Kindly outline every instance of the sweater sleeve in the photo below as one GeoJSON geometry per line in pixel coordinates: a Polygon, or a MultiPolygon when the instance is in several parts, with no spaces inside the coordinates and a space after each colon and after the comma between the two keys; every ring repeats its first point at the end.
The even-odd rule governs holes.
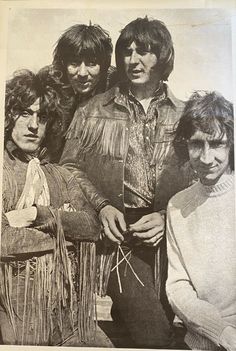
{"type": "Polygon", "coordinates": [[[168,264],[168,277],[166,285],[167,295],[174,312],[184,323],[189,330],[207,338],[217,345],[219,345],[221,333],[226,326],[223,321],[219,312],[216,307],[206,301],[199,299],[197,293],[191,281],[181,255],[181,251],[176,240],[174,232],[174,226],[179,224],[177,223],[171,223],[171,204],[169,204],[167,212],[167,242],[168,264]]]}

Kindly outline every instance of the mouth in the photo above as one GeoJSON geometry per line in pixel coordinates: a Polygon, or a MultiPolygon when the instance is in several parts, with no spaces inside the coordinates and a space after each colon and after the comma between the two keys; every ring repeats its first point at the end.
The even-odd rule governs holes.
{"type": "Polygon", "coordinates": [[[213,166],[211,167],[202,167],[200,168],[200,172],[203,173],[207,174],[210,173],[208,174],[214,173],[217,167],[218,166],[213,166]]]}
{"type": "Polygon", "coordinates": [[[139,75],[144,72],[143,71],[142,69],[132,69],[128,71],[130,72],[129,73],[134,76],[139,75]]]}
{"type": "Polygon", "coordinates": [[[38,139],[38,135],[34,134],[26,134],[28,135],[24,135],[27,139],[34,140],[38,139]]]}
{"type": "Polygon", "coordinates": [[[82,87],[86,87],[90,85],[90,81],[86,81],[82,82],[83,81],[77,81],[76,84],[82,87]]]}

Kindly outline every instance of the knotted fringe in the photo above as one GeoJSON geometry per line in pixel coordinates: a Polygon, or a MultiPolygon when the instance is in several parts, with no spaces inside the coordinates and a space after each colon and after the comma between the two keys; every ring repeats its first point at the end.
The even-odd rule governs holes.
{"type": "Polygon", "coordinates": [[[126,125],[127,121],[123,119],[91,117],[87,119],[84,125],[78,121],[73,126],[72,124],[67,134],[67,139],[78,138],[78,148],[82,154],[89,153],[98,154],[115,158],[122,158],[125,153],[126,129],[126,125]]]}
{"type": "Polygon", "coordinates": [[[96,326],[96,306],[95,295],[96,273],[96,247],[95,243],[86,242],[82,242],[78,244],[77,250],[79,250],[79,271],[78,294],[78,331],[79,337],[82,342],[86,342],[95,338],[96,326]]]}
{"type": "MultiPolygon", "coordinates": [[[[13,307],[11,282],[12,280],[12,271],[11,264],[1,264],[0,274],[1,284],[0,292],[2,301],[12,327],[16,340],[15,344],[30,345],[50,345],[56,322],[61,336],[63,335],[63,312],[69,305],[69,312],[71,329],[73,330],[74,323],[73,319],[72,300],[73,283],[71,273],[71,265],[65,243],[64,233],[61,224],[59,212],[58,209],[54,214],[57,226],[57,235],[54,239],[55,245],[53,253],[46,254],[40,257],[36,257],[25,262],[24,277],[24,291],[23,306],[19,306],[19,301],[16,302],[16,311],[13,307]],[[22,330],[16,330],[19,322],[22,326],[22,330]],[[18,316],[18,309],[23,310],[22,316],[18,316]],[[18,321],[22,319],[22,324],[18,321]]],[[[20,273],[18,270],[18,284],[19,286],[20,273]]],[[[18,285],[16,291],[18,301],[18,285]]]]}

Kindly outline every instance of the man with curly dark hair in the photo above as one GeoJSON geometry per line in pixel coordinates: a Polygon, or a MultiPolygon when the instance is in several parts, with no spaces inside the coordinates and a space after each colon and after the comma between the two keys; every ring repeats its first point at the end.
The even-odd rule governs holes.
{"type": "Polygon", "coordinates": [[[62,105],[66,107],[62,119],[58,119],[54,125],[50,137],[51,145],[49,149],[52,161],[57,162],[60,158],[64,142],[64,136],[75,111],[78,106],[83,104],[94,95],[104,92],[115,83],[117,79],[115,68],[110,66],[113,47],[109,34],[101,27],[95,24],[94,25],[76,24],[66,30],[61,36],[57,42],[53,55],[53,64],[42,69],[45,71],[44,80],[51,82],[61,95],[62,105]]]}
{"type": "Polygon", "coordinates": [[[45,134],[50,131],[50,126],[61,113],[56,91],[46,83],[41,74],[35,74],[28,70],[22,70],[15,73],[6,85],[5,108],[5,135],[3,181],[3,208],[1,242],[0,283],[0,338],[3,344],[48,345],[65,344],[69,338],[71,344],[83,346],[85,341],[95,346],[103,346],[102,339],[93,343],[94,331],[94,307],[95,255],[94,243],[98,238],[99,225],[94,210],[89,206],[77,181],[71,173],[59,166],[48,163],[45,134]]]}

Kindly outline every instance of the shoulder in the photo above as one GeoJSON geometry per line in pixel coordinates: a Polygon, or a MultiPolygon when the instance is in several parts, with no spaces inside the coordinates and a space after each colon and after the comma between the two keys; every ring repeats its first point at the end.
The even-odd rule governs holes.
{"type": "Polygon", "coordinates": [[[80,108],[85,112],[90,112],[94,110],[101,109],[106,108],[104,107],[113,103],[115,98],[120,92],[119,86],[117,85],[115,85],[104,93],[98,94],[93,97],[82,107],[80,108]]]}
{"type": "Polygon", "coordinates": [[[177,210],[179,211],[180,210],[184,209],[188,204],[192,203],[193,200],[196,193],[197,195],[198,191],[198,182],[195,183],[187,188],[175,194],[169,201],[168,206],[168,210],[171,212],[177,210]]]}
{"type": "Polygon", "coordinates": [[[46,172],[48,172],[55,181],[55,182],[59,182],[63,181],[66,183],[67,183],[74,177],[71,173],[70,171],[69,171],[65,168],[64,167],[57,164],[48,163],[44,165],[45,167],[46,172]]]}

